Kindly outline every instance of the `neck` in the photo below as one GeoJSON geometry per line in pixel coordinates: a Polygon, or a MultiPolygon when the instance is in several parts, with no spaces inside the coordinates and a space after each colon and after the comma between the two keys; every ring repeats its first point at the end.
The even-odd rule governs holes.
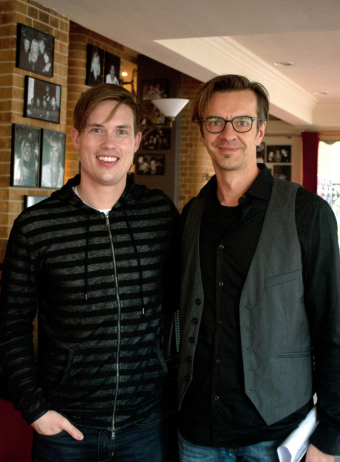
{"type": "Polygon", "coordinates": [[[221,205],[233,207],[239,204],[239,200],[249,188],[255,180],[261,171],[256,165],[256,169],[252,169],[248,172],[243,171],[241,176],[238,172],[224,172],[216,171],[217,187],[217,196],[219,201],[221,205]]]}
{"type": "Polygon", "coordinates": [[[107,210],[112,208],[117,202],[121,196],[124,190],[126,185],[126,180],[124,183],[117,185],[107,185],[95,184],[94,186],[90,186],[86,183],[81,181],[77,188],[77,192],[80,198],[87,204],[93,208],[99,210],[107,210]]]}

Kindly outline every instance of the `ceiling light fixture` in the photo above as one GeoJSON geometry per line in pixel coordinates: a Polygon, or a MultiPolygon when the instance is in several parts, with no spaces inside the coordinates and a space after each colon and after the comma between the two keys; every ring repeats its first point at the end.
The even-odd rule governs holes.
{"type": "Polygon", "coordinates": [[[292,62],[275,62],[274,64],[275,66],[288,67],[293,66],[296,64],[292,62]]]}
{"type": "Polygon", "coordinates": [[[182,109],[186,106],[189,101],[188,99],[174,98],[166,98],[164,99],[155,99],[150,101],[165,115],[169,121],[169,125],[171,126],[176,117],[182,109]]]}

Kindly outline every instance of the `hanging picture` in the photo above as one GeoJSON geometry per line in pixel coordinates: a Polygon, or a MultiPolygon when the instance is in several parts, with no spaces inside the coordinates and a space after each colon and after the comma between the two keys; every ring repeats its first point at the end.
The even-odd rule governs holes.
{"type": "Polygon", "coordinates": [[[24,198],[24,208],[26,208],[34,205],[48,198],[50,196],[32,195],[25,195],[24,198]]]}
{"type": "Polygon", "coordinates": [[[291,145],[270,145],[272,146],[267,146],[267,162],[284,163],[290,163],[291,161],[291,145]]]}
{"type": "Polygon", "coordinates": [[[256,151],[257,163],[264,163],[265,161],[265,144],[266,143],[262,142],[257,146],[256,147],[256,151]]]}
{"type": "Polygon", "coordinates": [[[287,181],[291,181],[291,166],[279,165],[274,165],[274,168],[273,175],[277,177],[287,181]]]}
{"type": "Polygon", "coordinates": [[[48,121],[60,124],[61,86],[56,84],[25,75],[24,115],[25,117],[48,121]]]}
{"type": "Polygon", "coordinates": [[[143,136],[141,147],[145,150],[166,150],[170,149],[171,133],[171,129],[152,129],[143,136]]]}
{"type": "Polygon", "coordinates": [[[164,175],[165,169],[165,158],[164,153],[159,153],[145,154],[139,153],[135,159],[135,173],[139,175],[164,175]]]}
{"type": "Polygon", "coordinates": [[[58,131],[43,129],[42,132],[42,149],[41,172],[41,187],[52,188],[61,188],[64,184],[65,156],[66,138],[66,134],[58,131]]]}
{"type": "Polygon", "coordinates": [[[105,83],[111,84],[115,84],[119,85],[120,65],[120,58],[108,52],[105,52],[105,83]]]}
{"type": "Polygon", "coordinates": [[[169,79],[156,79],[154,80],[144,80],[142,83],[142,100],[164,99],[169,97],[169,79]]]}
{"type": "Polygon", "coordinates": [[[98,48],[98,47],[88,44],[87,47],[87,54],[86,77],[86,85],[93,86],[97,85],[103,82],[103,70],[104,54],[104,50],[98,48]]]}
{"type": "Polygon", "coordinates": [[[23,24],[17,24],[17,44],[16,67],[48,77],[53,77],[54,51],[54,38],[53,36],[32,28],[23,24]]]}
{"type": "Polygon", "coordinates": [[[12,124],[12,147],[11,170],[11,186],[39,187],[40,156],[41,134],[41,129],[29,126],[17,124],[12,124]]]}

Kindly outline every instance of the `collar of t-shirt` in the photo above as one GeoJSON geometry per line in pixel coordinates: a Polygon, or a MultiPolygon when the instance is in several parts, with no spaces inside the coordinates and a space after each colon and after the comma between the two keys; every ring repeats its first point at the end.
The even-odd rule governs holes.
{"type": "MultiPolygon", "coordinates": [[[[77,191],[77,186],[76,186],[72,187],[72,188],[74,192],[84,204],[92,208],[95,208],[88,205],[90,204],[88,204],[81,199],[77,191]]],[[[103,213],[107,216],[109,213],[111,209],[94,209],[97,210],[102,213],[103,213]]]]}

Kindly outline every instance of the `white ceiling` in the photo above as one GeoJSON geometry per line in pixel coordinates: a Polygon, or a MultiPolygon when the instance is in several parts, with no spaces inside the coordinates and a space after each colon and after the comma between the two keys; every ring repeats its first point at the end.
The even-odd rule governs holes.
{"type": "Polygon", "coordinates": [[[340,129],[340,0],[131,0],[41,0],[42,4],[65,15],[75,22],[115,41],[202,81],[224,73],[238,73],[263,83],[270,92],[272,114],[294,125],[311,129],[340,129]],[[291,67],[278,67],[273,64],[278,61],[296,63],[291,67]],[[328,95],[314,95],[319,91],[329,91],[328,95]]]}

